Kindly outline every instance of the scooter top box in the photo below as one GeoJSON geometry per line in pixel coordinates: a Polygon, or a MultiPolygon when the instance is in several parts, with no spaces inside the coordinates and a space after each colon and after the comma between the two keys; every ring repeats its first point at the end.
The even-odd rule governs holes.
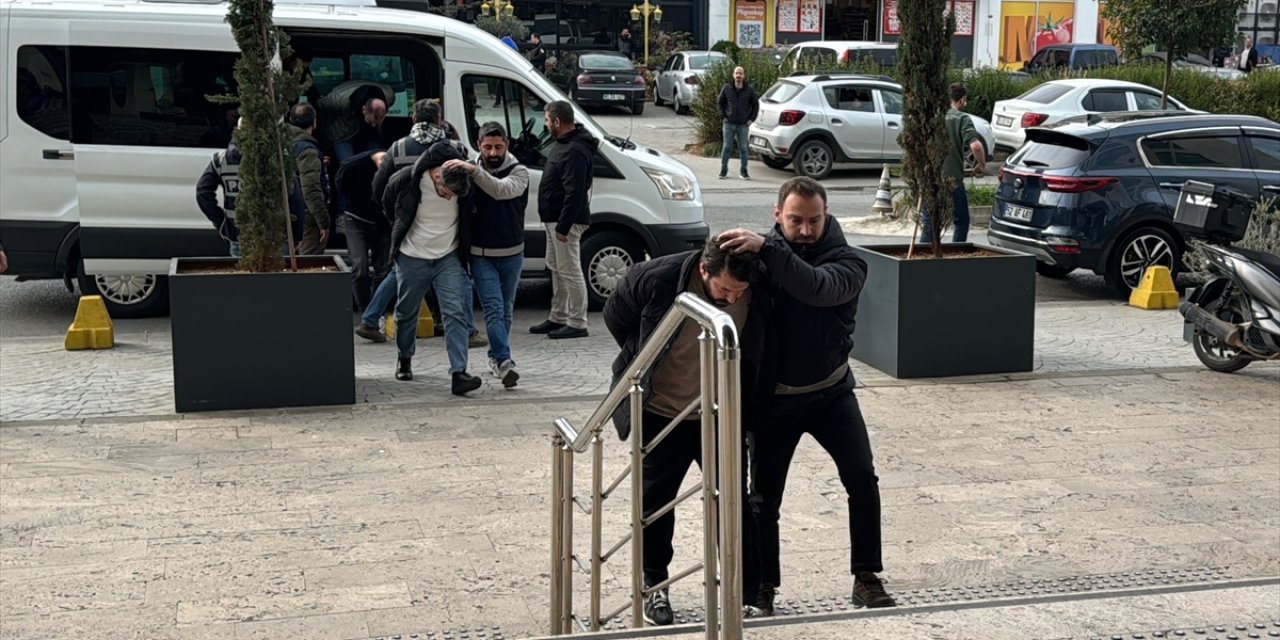
{"type": "Polygon", "coordinates": [[[1191,237],[1218,241],[1235,242],[1243,238],[1255,205],[1253,199],[1238,191],[1204,182],[1187,180],[1180,190],[1174,213],[1174,223],[1183,233],[1191,237]]]}

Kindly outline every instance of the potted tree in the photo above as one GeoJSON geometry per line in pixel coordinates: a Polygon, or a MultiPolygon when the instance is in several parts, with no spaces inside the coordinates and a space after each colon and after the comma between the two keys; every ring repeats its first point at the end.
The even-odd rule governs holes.
{"type": "Polygon", "coordinates": [[[966,242],[943,244],[942,235],[952,219],[951,192],[955,181],[941,177],[950,142],[945,122],[949,101],[948,69],[955,18],[945,14],[947,0],[899,0],[898,11],[902,32],[897,55],[905,99],[900,145],[904,151],[903,174],[909,192],[916,195],[919,209],[929,212],[931,233],[924,247],[916,247],[914,234],[909,244],[863,246],[854,248],[868,263],[869,272],[857,318],[853,357],[900,379],[1027,371],[1033,367],[1035,259],[1031,256],[966,242]]]}
{"type": "Polygon", "coordinates": [[[351,336],[350,270],[340,258],[329,256],[298,257],[295,253],[288,200],[294,169],[281,119],[292,99],[299,95],[299,73],[281,71],[273,61],[288,57],[286,37],[272,25],[272,0],[229,0],[227,19],[241,53],[233,70],[239,94],[228,99],[238,103],[241,119],[235,137],[241,152],[236,213],[241,258],[174,258],[169,268],[175,403],[178,412],[354,403],[354,347],[351,336]]]}

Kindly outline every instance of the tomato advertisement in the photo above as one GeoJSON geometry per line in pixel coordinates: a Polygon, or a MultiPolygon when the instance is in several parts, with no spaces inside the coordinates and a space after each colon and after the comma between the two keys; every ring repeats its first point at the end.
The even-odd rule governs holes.
{"type": "Polygon", "coordinates": [[[1074,2],[1053,1],[1027,2],[1003,2],[1001,8],[1001,35],[999,65],[1002,69],[1018,70],[1040,49],[1048,45],[1073,42],[1074,26],[1074,2]]]}

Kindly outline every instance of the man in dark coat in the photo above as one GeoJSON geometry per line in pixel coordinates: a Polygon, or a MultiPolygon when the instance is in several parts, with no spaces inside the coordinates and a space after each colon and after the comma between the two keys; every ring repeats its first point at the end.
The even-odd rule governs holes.
{"type": "Polygon", "coordinates": [[[723,140],[719,178],[724,179],[727,175],[731,147],[736,146],[740,160],[740,177],[744,180],[750,180],[748,169],[748,133],[750,125],[756,119],[759,109],[759,98],[754,88],[746,82],[744,67],[738,66],[733,71],[733,82],[723,85],[717,99],[718,111],[723,120],[722,127],[722,136],[723,140]]]}

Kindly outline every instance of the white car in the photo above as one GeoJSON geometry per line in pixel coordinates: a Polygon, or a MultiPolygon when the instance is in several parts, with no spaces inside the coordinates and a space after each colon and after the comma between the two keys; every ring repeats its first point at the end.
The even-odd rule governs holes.
{"type": "MultiPolygon", "coordinates": [[[[1015,99],[996,101],[993,109],[992,126],[997,148],[1012,151],[1021,147],[1025,140],[1025,128],[1051,125],[1064,119],[1094,113],[1160,110],[1160,91],[1138,83],[1114,80],[1081,78],[1049,81],[1035,87],[1015,99]]],[[[1166,110],[1198,112],[1190,109],[1170,96],[1166,110]]]]}
{"type": "Polygon", "coordinates": [[[676,112],[682,114],[687,113],[700,86],[702,78],[710,67],[718,63],[725,63],[731,59],[726,55],[715,51],[684,51],[672,55],[658,73],[655,84],[654,102],[657,107],[669,102],[676,112]]]}

